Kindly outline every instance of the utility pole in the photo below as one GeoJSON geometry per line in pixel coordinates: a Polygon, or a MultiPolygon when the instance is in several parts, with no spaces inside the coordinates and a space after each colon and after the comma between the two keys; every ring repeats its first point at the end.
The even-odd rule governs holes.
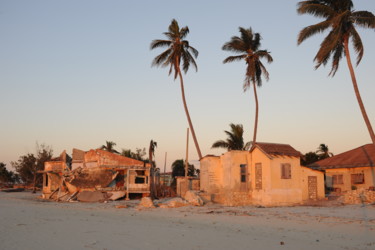
{"type": "Polygon", "coordinates": [[[166,166],[167,156],[167,152],[165,152],[165,156],[164,169],[164,175],[166,172],[166,166]]]}

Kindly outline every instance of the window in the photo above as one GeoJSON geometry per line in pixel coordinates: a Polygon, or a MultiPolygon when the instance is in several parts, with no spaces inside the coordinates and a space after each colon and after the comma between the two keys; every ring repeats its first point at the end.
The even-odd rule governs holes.
{"type": "Polygon", "coordinates": [[[146,178],[142,176],[140,177],[141,176],[136,176],[135,179],[135,184],[145,184],[146,182],[146,178]]]}
{"type": "Polygon", "coordinates": [[[247,164],[240,164],[240,171],[241,183],[245,183],[246,181],[247,164]]]}
{"type": "Polygon", "coordinates": [[[284,163],[286,164],[281,164],[281,179],[291,179],[291,165],[288,163],[284,163]]]}
{"type": "Polygon", "coordinates": [[[343,184],[343,175],[333,175],[332,178],[332,182],[334,185],[337,184],[335,185],[339,184],[343,184]]]}
{"type": "Polygon", "coordinates": [[[359,173],[357,174],[351,174],[351,180],[352,184],[364,184],[364,175],[363,173],[359,173]]]}

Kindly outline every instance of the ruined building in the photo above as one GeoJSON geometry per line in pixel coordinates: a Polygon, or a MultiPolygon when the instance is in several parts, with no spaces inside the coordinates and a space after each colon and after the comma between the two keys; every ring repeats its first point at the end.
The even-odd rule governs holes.
{"type": "Polygon", "coordinates": [[[311,201],[316,201],[325,197],[324,190],[324,176],[323,172],[304,167],[300,165],[300,153],[288,144],[264,143],[257,143],[250,151],[229,151],[220,156],[214,156],[210,155],[203,157],[200,161],[200,190],[202,190],[208,199],[222,204],[234,206],[245,205],[279,206],[301,204],[311,201]]]}
{"type": "Polygon", "coordinates": [[[76,197],[80,200],[85,201],[99,201],[109,199],[114,200],[118,198],[125,197],[129,199],[130,194],[141,194],[145,196],[149,195],[150,191],[150,165],[143,162],[99,149],[85,151],[73,149],[71,162],[68,161],[65,150],[60,156],[45,163],[45,167],[43,172],[43,198],[47,199],[64,200],[69,200],[76,197]]]}

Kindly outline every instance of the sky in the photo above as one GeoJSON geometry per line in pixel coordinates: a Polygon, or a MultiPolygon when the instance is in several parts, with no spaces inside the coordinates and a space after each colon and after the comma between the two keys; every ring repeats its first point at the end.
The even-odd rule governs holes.
{"type": "MultiPolygon", "coordinates": [[[[203,155],[211,154],[219,155],[226,151],[222,149],[210,149],[215,140],[226,139],[224,130],[229,130],[229,123],[243,124],[245,132],[245,142],[252,139],[255,111],[255,105],[252,91],[244,92],[242,87],[245,71],[245,63],[237,62],[223,65],[222,60],[232,54],[221,49],[222,45],[235,35],[239,35],[238,27],[251,28],[262,35],[262,48],[270,51],[274,61],[271,65],[264,62],[271,78],[258,89],[259,107],[258,141],[289,144],[302,153],[316,150],[320,143],[326,143],[332,153],[337,154],[371,142],[356,99],[345,59],[341,61],[340,67],[334,78],[328,76],[330,69],[329,65],[315,70],[313,59],[325,34],[313,36],[297,47],[297,37],[300,29],[322,20],[308,15],[298,15],[296,9],[297,1],[269,0],[265,1],[235,0],[228,1],[214,0],[199,1],[153,0],[134,1],[72,0],[59,1],[41,0],[0,0],[0,162],[6,163],[9,169],[11,161],[17,161],[22,154],[35,153],[36,143],[50,145],[57,157],[64,149],[71,154],[73,148],[87,150],[100,147],[107,141],[115,141],[117,150],[126,149],[147,148],[151,139],[158,143],[155,154],[157,166],[163,170],[167,152],[167,172],[174,160],[185,158],[187,121],[183,107],[179,82],[168,75],[168,69],[151,67],[151,62],[163,49],[150,50],[151,40],[165,38],[163,34],[174,17],[182,27],[188,25],[190,32],[186,38],[199,52],[197,73],[192,67],[184,77],[185,90],[189,110],[203,155]]],[[[374,76],[375,54],[375,31],[358,28],[366,52],[359,66],[355,68],[358,83],[370,120],[375,128],[375,80],[374,76]]],[[[353,0],[355,9],[375,12],[375,0],[353,0]]],[[[194,164],[200,164],[191,136],[189,142],[189,161],[194,164]]]]}

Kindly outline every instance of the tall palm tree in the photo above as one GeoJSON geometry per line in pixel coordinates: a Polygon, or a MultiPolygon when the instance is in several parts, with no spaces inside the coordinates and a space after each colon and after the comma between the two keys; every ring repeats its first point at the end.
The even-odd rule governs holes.
{"type": "Polygon", "coordinates": [[[230,41],[224,44],[222,48],[224,50],[233,52],[239,55],[231,56],[227,57],[222,63],[229,63],[235,61],[239,61],[244,60],[247,64],[245,76],[245,80],[243,86],[244,91],[248,90],[252,83],[254,93],[256,108],[255,117],[255,121],[253,137],[253,146],[256,142],[257,131],[258,121],[258,113],[259,107],[256,87],[262,86],[262,74],[267,81],[269,78],[269,74],[265,67],[259,59],[265,58],[269,64],[274,60],[271,56],[269,51],[265,50],[259,50],[261,45],[260,40],[262,39],[259,33],[253,33],[252,28],[246,29],[239,26],[240,37],[236,36],[233,36],[230,41]]]}
{"type": "Polygon", "coordinates": [[[155,153],[155,149],[157,146],[157,142],[156,142],[152,140],[150,141],[149,150],[149,161],[151,165],[151,176],[150,180],[151,192],[151,198],[153,199],[157,197],[156,191],[155,180],[155,173],[156,175],[155,169],[155,165],[153,161],[154,153],[155,153]]]}
{"type": "Polygon", "coordinates": [[[373,143],[375,146],[375,135],[368,117],[363,103],[360,94],[350,56],[349,49],[349,37],[353,44],[354,50],[357,55],[357,66],[360,62],[364,52],[362,41],[356,29],[355,25],[365,28],[375,28],[375,17],[371,12],[365,11],[354,11],[352,0],[309,0],[299,2],[297,6],[297,12],[300,14],[310,14],[316,17],[324,18],[325,20],[316,24],[306,27],[300,31],[298,38],[298,44],[300,44],[306,39],[313,35],[318,34],[329,29],[329,33],[324,39],[314,59],[316,63],[316,69],[322,65],[326,65],[328,61],[332,58],[332,68],[329,75],[333,77],[338,69],[340,60],[344,55],[347,61],[356,97],[363,117],[373,143]]]}
{"type": "Polygon", "coordinates": [[[333,153],[329,151],[328,145],[324,144],[320,144],[317,151],[316,152],[317,156],[318,154],[319,160],[320,160],[334,156],[333,155],[333,153]]]}
{"type": "Polygon", "coordinates": [[[112,141],[106,141],[106,144],[101,146],[100,149],[105,150],[112,153],[116,153],[119,154],[119,152],[113,148],[115,147],[113,146],[116,146],[116,143],[112,141]]]}
{"type": "Polygon", "coordinates": [[[190,116],[187,105],[185,96],[183,79],[180,67],[182,61],[182,69],[186,74],[191,64],[197,71],[197,65],[194,58],[197,58],[198,54],[197,50],[191,46],[190,46],[188,41],[184,39],[189,32],[189,28],[186,26],[180,29],[177,21],[173,19],[170,24],[167,32],[163,33],[169,40],[153,40],[150,46],[151,49],[162,47],[168,47],[165,51],[153,59],[152,66],[170,67],[169,74],[171,74],[174,70],[174,79],[179,77],[184,108],[195,145],[199,158],[202,158],[202,156],[196,136],[190,116]]]}
{"type": "Polygon", "coordinates": [[[244,150],[249,146],[250,142],[246,143],[246,145],[244,144],[243,135],[244,131],[243,126],[242,124],[236,124],[230,123],[231,131],[223,131],[227,134],[228,138],[225,140],[219,140],[214,143],[213,144],[211,148],[226,148],[228,151],[233,150],[244,150]]]}

